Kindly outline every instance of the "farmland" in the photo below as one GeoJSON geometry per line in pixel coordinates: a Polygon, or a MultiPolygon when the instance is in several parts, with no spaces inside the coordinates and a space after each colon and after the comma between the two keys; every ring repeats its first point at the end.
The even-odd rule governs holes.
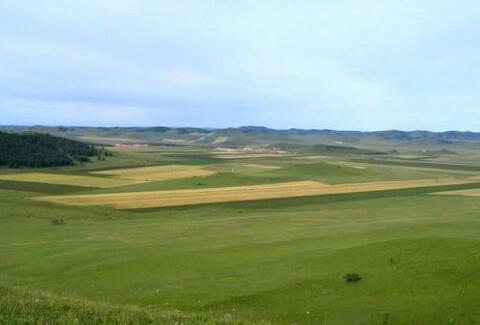
{"type": "Polygon", "coordinates": [[[300,152],[303,147],[294,148],[287,154],[230,153],[227,160],[209,146],[166,147],[153,145],[146,148],[112,148],[113,156],[105,161],[93,161],[87,164],[38,170],[0,169],[0,320],[10,320],[13,313],[23,314],[26,319],[42,320],[47,312],[58,315],[67,310],[66,319],[71,322],[93,323],[98,318],[122,324],[134,323],[235,324],[474,324],[480,322],[478,269],[480,264],[480,199],[474,196],[437,194],[477,193],[480,189],[478,155],[470,149],[457,148],[457,155],[439,153],[427,155],[409,151],[373,156],[367,150],[317,148],[314,152],[300,152]],[[361,274],[361,282],[347,283],[342,277],[351,272],[361,274]]]}
{"type": "Polygon", "coordinates": [[[201,176],[209,176],[215,174],[215,171],[209,170],[196,166],[174,165],[167,165],[165,166],[155,166],[131,168],[110,170],[107,170],[95,172],[96,174],[111,175],[117,178],[128,179],[143,181],[159,181],[180,178],[185,178],[201,176]]]}
{"type": "Polygon", "coordinates": [[[77,205],[106,205],[116,208],[124,209],[147,208],[193,205],[212,203],[246,201],[285,198],[366,192],[379,191],[448,185],[455,185],[471,183],[473,181],[449,179],[398,181],[348,184],[328,186],[322,183],[310,181],[301,181],[297,182],[235,187],[221,187],[209,189],[134,192],[107,194],[99,194],[43,197],[39,200],[50,202],[77,205]]]}
{"type": "Polygon", "coordinates": [[[459,190],[440,192],[434,194],[441,195],[451,195],[470,196],[474,196],[472,197],[480,196],[480,189],[479,189],[474,188],[474,189],[459,190]]]}
{"type": "Polygon", "coordinates": [[[52,184],[71,185],[89,187],[96,187],[105,188],[137,183],[142,182],[128,179],[107,178],[88,176],[71,175],[48,173],[34,172],[36,173],[19,173],[0,175],[0,180],[24,182],[30,182],[52,184]]]}

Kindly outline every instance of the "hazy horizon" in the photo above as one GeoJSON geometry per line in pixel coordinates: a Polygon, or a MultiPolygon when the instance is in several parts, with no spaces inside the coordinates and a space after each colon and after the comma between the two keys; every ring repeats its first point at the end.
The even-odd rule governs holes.
{"type": "Polygon", "coordinates": [[[480,39],[480,6],[474,1],[414,1],[388,2],[376,0],[310,1],[243,1],[239,3],[214,1],[72,1],[67,3],[53,0],[43,2],[6,0],[0,3],[0,68],[2,72],[0,83],[0,124],[12,125],[156,126],[160,125],[218,128],[258,125],[278,129],[296,128],[373,131],[378,130],[480,131],[479,65],[480,39]]]}
{"type": "Polygon", "coordinates": [[[56,125],[38,124],[36,125],[32,124],[28,125],[10,124],[0,124],[0,127],[9,128],[20,128],[24,127],[29,128],[39,127],[50,128],[62,128],[60,127],[69,128],[156,128],[163,127],[175,129],[184,128],[188,128],[208,130],[218,130],[234,128],[236,129],[241,128],[265,128],[277,131],[299,130],[310,131],[325,131],[348,132],[363,132],[367,133],[395,131],[404,132],[420,132],[443,133],[451,132],[474,133],[480,133],[480,131],[463,130],[451,129],[434,131],[426,129],[413,129],[409,130],[403,129],[380,129],[368,130],[346,129],[316,128],[298,128],[294,127],[286,128],[278,128],[261,125],[244,125],[236,126],[214,127],[207,127],[191,125],[181,125],[177,126],[165,125],[154,125],[140,126],[136,125],[128,126],[112,126],[90,125],[56,125]]]}

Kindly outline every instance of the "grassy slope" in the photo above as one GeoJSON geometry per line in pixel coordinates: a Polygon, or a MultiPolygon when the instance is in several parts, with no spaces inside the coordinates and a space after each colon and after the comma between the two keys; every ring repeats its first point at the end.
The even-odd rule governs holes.
{"type": "MultiPolygon", "coordinates": [[[[13,189],[49,193],[77,189],[28,184],[8,184],[7,191],[0,191],[0,285],[19,286],[101,302],[136,306],[130,314],[130,307],[102,307],[94,303],[66,300],[52,296],[43,299],[32,293],[4,288],[0,291],[12,307],[10,315],[36,313],[35,317],[51,310],[54,319],[61,309],[75,322],[87,308],[104,318],[119,308],[126,322],[151,317],[161,320],[172,310],[180,310],[187,315],[208,314],[210,319],[223,319],[226,314],[236,319],[267,320],[275,323],[326,324],[441,324],[449,322],[464,324],[480,323],[479,298],[480,221],[477,217],[480,202],[477,198],[431,196],[428,189],[422,189],[211,205],[170,209],[155,209],[138,212],[118,211],[101,207],[80,208],[51,205],[30,200],[31,193],[9,191],[13,189]],[[346,272],[359,272],[364,278],[359,283],[347,284],[341,279],[346,272]],[[39,310],[22,301],[41,300],[39,310]],[[67,223],[58,226],[50,225],[51,219],[64,219],[67,223]],[[149,306],[159,313],[153,316],[144,310],[149,306]]],[[[223,172],[211,177],[176,180],[119,188],[115,190],[135,190],[197,187],[200,181],[206,186],[241,185],[288,180],[311,179],[332,183],[371,181],[389,179],[432,178],[457,174],[455,169],[428,170],[423,168],[368,165],[367,169],[356,169],[357,162],[327,163],[323,160],[263,159],[252,160],[216,161],[203,152],[192,155],[159,155],[149,152],[120,150],[113,159],[80,166],[67,170],[60,168],[51,171],[78,174],[103,168],[158,163],[187,163],[206,164],[223,172]],[[277,170],[248,169],[240,166],[246,163],[260,163],[285,167],[277,170]],[[236,174],[228,173],[234,166],[236,174]]]]}
{"type": "Polygon", "coordinates": [[[9,285],[25,285],[33,288],[114,303],[177,309],[187,312],[209,312],[219,317],[229,312],[235,317],[257,320],[266,319],[275,323],[346,324],[376,323],[407,324],[444,323],[452,319],[457,323],[480,321],[477,305],[478,300],[480,244],[480,220],[476,217],[480,202],[474,198],[430,196],[423,190],[394,191],[388,195],[366,194],[290,200],[214,205],[197,208],[165,209],[136,213],[98,208],[56,207],[29,201],[21,193],[3,192],[0,198],[3,213],[0,222],[1,280],[9,285]],[[357,284],[347,284],[342,279],[343,273],[360,272],[364,279],[357,284]],[[67,222],[62,226],[51,226],[48,220],[60,214],[67,222]]]}
{"type": "Polygon", "coordinates": [[[244,322],[234,321],[227,316],[222,319],[216,319],[203,315],[187,314],[177,311],[161,312],[146,308],[141,308],[130,306],[116,306],[105,304],[99,304],[94,302],[29,291],[23,289],[0,286],[0,323],[12,325],[19,324],[85,324],[90,325],[99,324],[116,324],[120,325],[135,324],[177,324],[210,325],[248,324],[244,322]]]}

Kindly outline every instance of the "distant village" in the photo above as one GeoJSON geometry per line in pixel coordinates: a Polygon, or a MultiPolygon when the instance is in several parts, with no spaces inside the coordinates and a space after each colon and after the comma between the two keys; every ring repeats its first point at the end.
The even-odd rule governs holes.
{"type": "Polygon", "coordinates": [[[115,146],[113,147],[132,147],[136,148],[141,147],[141,148],[148,147],[150,146],[148,144],[136,143],[118,143],[113,145],[115,146]]]}
{"type": "Polygon", "coordinates": [[[241,153],[264,154],[288,154],[289,152],[282,149],[280,147],[264,145],[265,146],[247,146],[239,148],[234,148],[218,147],[214,149],[215,152],[228,153],[241,153]]]}

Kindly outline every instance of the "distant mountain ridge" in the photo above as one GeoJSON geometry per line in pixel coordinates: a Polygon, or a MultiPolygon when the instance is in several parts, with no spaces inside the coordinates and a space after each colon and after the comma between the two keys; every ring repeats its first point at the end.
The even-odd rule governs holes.
{"type": "Polygon", "coordinates": [[[249,134],[272,134],[295,135],[324,135],[347,136],[374,135],[387,138],[411,139],[439,137],[447,139],[469,139],[480,140],[480,132],[466,131],[454,131],[456,130],[436,132],[424,130],[406,131],[391,129],[393,130],[371,131],[341,130],[327,129],[303,129],[299,128],[281,129],[277,129],[260,126],[246,126],[223,128],[178,127],[168,127],[164,126],[148,127],[99,127],[77,126],[20,126],[0,125],[0,130],[7,131],[18,131],[41,129],[41,130],[50,129],[55,129],[58,131],[66,131],[74,129],[92,129],[110,131],[120,131],[153,132],[164,133],[174,131],[185,134],[192,133],[206,133],[204,134],[219,132],[241,132],[249,134]]]}
{"type": "Polygon", "coordinates": [[[301,129],[297,128],[285,129],[274,129],[262,126],[247,126],[224,128],[172,127],[161,126],[153,127],[116,127],[42,126],[0,126],[0,131],[10,132],[29,131],[53,134],[57,136],[67,137],[87,142],[102,143],[101,138],[108,138],[111,143],[125,139],[130,139],[134,141],[150,143],[174,143],[181,144],[194,143],[206,145],[217,145],[230,146],[252,144],[256,145],[285,143],[312,144],[322,143],[340,145],[344,143],[355,144],[362,142],[373,144],[377,142],[390,142],[395,141],[404,143],[431,144],[446,145],[454,143],[466,143],[473,144],[480,143],[480,132],[460,131],[453,131],[437,132],[420,130],[416,131],[387,130],[383,131],[347,131],[327,129],[301,129]]]}

